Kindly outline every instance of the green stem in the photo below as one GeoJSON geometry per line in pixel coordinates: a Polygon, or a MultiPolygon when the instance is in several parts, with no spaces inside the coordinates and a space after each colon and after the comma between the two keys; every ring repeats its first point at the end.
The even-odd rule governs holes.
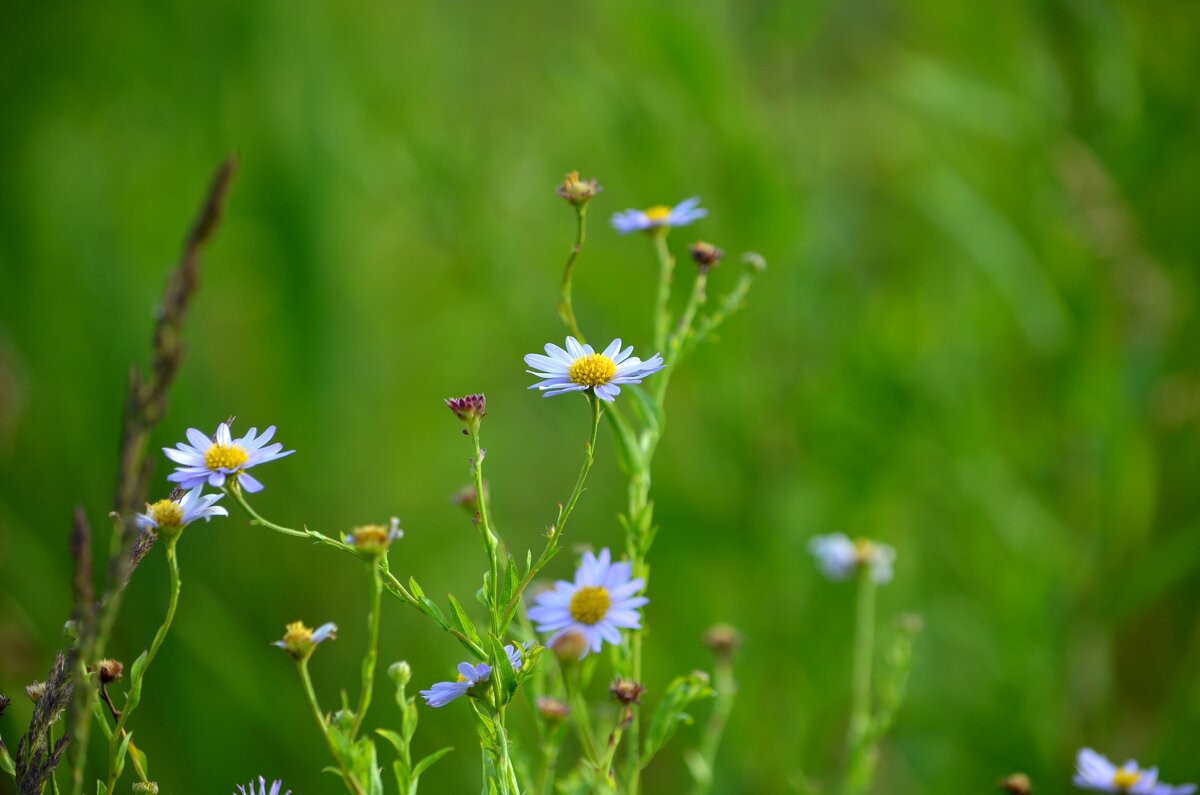
{"type": "Polygon", "coordinates": [[[569,663],[570,667],[563,672],[563,680],[568,702],[571,709],[571,720],[575,724],[585,756],[593,765],[599,765],[599,757],[588,706],[581,690],[577,675],[577,663],[569,663]]]}
{"type": "Polygon", "coordinates": [[[488,559],[491,584],[491,593],[488,597],[492,615],[493,631],[497,635],[501,634],[500,629],[501,612],[500,607],[502,585],[499,574],[499,540],[491,528],[491,522],[487,506],[482,467],[485,454],[481,444],[479,429],[479,423],[475,422],[469,429],[474,451],[472,470],[474,484],[479,512],[478,524],[486,555],[488,559]]]}
{"type": "Polygon", "coordinates": [[[665,347],[670,326],[669,300],[674,269],[674,259],[670,253],[667,241],[667,227],[659,227],[652,231],[659,268],[659,280],[655,306],[654,347],[661,352],[665,347]]]}
{"type": "Polygon", "coordinates": [[[573,309],[572,294],[572,281],[574,267],[584,244],[586,227],[585,222],[586,204],[580,204],[576,206],[577,218],[577,231],[575,243],[567,260],[563,275],[561,297],[558,307],[559,315],[569,332],[582,344],[585,340],[578,326],[573,309]]]}
{"type": "MultiPolygon", "coordinates": [[[[176,552],[179,535],[166,539],[166,555],[169,569],[171,588],[167,613],[163,623],[157,632],[148,651],[137,682],[132,685],[140,689],[144,677],[170,629],[177,609],[181,587],[180,572],[176,552]]],[[[128,719],[137,706],[137,701],[127,704],[121,713],[109,743],[109,768],[107,792],[112,793],[118,777],[118,752],[128,719]]]]}
{"type": "Polygon", "coordinates": [[[562,742],[563,730],[562,725],[551,727],[542,746],[543,759],[536,790],[536,795],[554,795],[554,791],[558,758],[562,742]]]}
{"type": "Polygon", "coordinates": [[[714,671],[714,684],[717,695],[699,747],[699,755],[704,761],[708,779],[697,779],[692,791],[692,795],[707,795],[712,789],[717,755],[724,732],[736,698],[737,684],[733,676],[732,660],[728,658],[720,658],[716,663],[714,671]]]}
{"type": "Polygon", "coordinates": [[[693,327],[698,310],[707,303],[707,271],[701,270],[697,274],[692,291],[676,329],[667,342],[666,360],[672,365],[659,374],[655,384],[657,404],[662,405],[671,376],[677,369],[682,359],[685,346],[692,337],[693,327]]]}
{"type": "Polygon", "coordinates": [[[372,600],[369,618],[369,644],[363,666],[360,702],[350,735],[352,740],[357,737],[371,701],[377,661],[380,631],[383,584],[380,568],[375,562],[370,565],[372,576],[372,600]]]}
{"type": "Polygon", "coordinates": [[[871,718],[871,676],[874,647],[876,583],[868,566],[861,566],[857,574],[858,586],[856,610],[856,626],[852,668],[852,696],[850,718],[847,736],[848,772],[845,791],[851,793],[857,790],[848,773],[857,767],[856,757],[864,751],[871,718]]]}
{"type": "Polygon", "coordinates": [[[318,702],[308,669],[308,657],[298,661],[298,668],[307,697],[318,725],[329,749],[342,774],[344,781],[349,789],[356,795],[364,795],[362,788],[352,776],[340,756],[326,720],[318,702]]]}
{"type": "MultiPolygon", "coordinates": [[[[260,516],[246,501],[240,489],[235,487],[224,489],[248,515],[251,524],[264,527],[288,536],[306,538],[336,549],[361,559],[363,555],[352,546],[313,530],[297,530],[276,524],[260,516]]],[[[422,612],[420,602],[389,570],[386,558],[382,558],[377,564],[382,574],[387,592],[409,606],[422,612]]],[[[445,630],[455,637],[473,654],[480,660],[486,659],[486,654],[482,648],[453,627],[438,624],[445,630]]]]}
{"type": "Polygon", "coordinates": [[[566,503],[560,506],[556,521],[548,533],[546,546],[533,565],[521,580],[504,610],[497,634],[502,634],[507,628],[518,610],[523,592],[549,561],[557,553],[559,544],[567,523],[583,491],[589,473],[594,461],[594,454],[600,420],[604,413],[601,401],[589,392],[587,396],[592,409],[590,435],[585,447],[585,458],[573,489],[566,503]]]}

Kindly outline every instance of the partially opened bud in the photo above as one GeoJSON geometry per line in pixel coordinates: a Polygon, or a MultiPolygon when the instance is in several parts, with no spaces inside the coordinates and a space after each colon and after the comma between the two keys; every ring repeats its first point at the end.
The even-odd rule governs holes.
{"type": "Polygon", "coordinates": [[[559,196],[574,206],[579,207],[586,205],[590,200],[602,190],[596,179],[581,180],[578,171],[572,171],[566,175],[563,181],[555,191],[559,196]]]}

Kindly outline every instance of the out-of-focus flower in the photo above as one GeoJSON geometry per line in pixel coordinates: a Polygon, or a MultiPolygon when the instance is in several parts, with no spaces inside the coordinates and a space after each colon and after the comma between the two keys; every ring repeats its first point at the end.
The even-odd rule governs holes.
{"type": "Polygon", "coordinates": [[[178,500],[164,499],[147,505],[146,513],[137,515],[137,522],[140,527],[156,531],[160,534],[168,536],[175,534],[191,523],[200,519],[209,520],[214,516],[228,516],[228,511],[223,507],[214,504],[225,495],[219,494],[202,495],[203,485],[199,485],[187,492],[178,500]]]}
{"type": "MultiPolygon", "coordinates": [[[[282,780],[276,780],[272,782],[269,788],[268,787],[265,778],[260,776],[257,783],[252,780],[244,787],[239,784],[237,792],[232,795],[281,795],[282,784],[282,780]]],[[[291,790],[287,790],[283,795],[291,795],[291,790]]]]}
{"type": "Polygon", "coordinates": [[[253,467],[292,454],[295,450],[283,452],[281,443],[267,444],[274,435],[275,426],[268,427],[260,436],[253,426],[244,437],[233,439],[227,423],[221,423],[213,440],[197,429],[189,428],[186,434],[190,444],[180,443],[174,448],[163,448],[163,453],[179,465],[167,480],[178,483],[185,489],[191,489],[206,482],[214,488],[224,487],[227,478],[232,477],[245,491],[253,493],[262,490],[263,485],[246,471],[253,467]]]}
{"type": "Polygon", "coordinates": [[[597,557],[588,551],[584,553],[582,562],[576,571],[574,582],[559,580],[553,590],[539,594],[529,613],[539,632],[554,632],[546,644],[553,647],[558,639],[568,633],[578,633],[586,639],[580,658],[590,651],[599,652],[605,641],[615,645],[622,642],[621,629],[640,629],[640,617],[637,609],[648,603],[647,597],[635,595],[644,588],[644,579],[632,579],[632,566],[629,562],[611,563],[610,551],[605,547],[597,557]]]}
{"type": "Polygon", "coordinates": [[[674,206],[658,205],[644,210],[630,209],[614,214],[611,225],[622,234],[638,231],[685,226],[708,215],[706,210],[699,207],[700,197],[692,197],[674,206]]]}
{"type": "Polygon", "coordinates": [[[457,668],[459,675],[456,681],[435,683],[429,690],[420,691],[420,695],[424,698],[428,706],[436,708],[444,706],[466,694],[475,686],[488,681],[493,668],[485,662],[474,665],[468,662],[459,663],[457,668]]]}
{"type": "Polygon", "coordinates": [[[337,626],[331,622],[325,623],[315,630],[308,627],[301,621],[296,621],[286,625],[286,630],[282,639],[271,644],[284,650],[296,660],[301,661],[307,659],[319,644],[326,640],[336,638],[337,626]]]}
{"type": "Polygon", "coordinates": [[[742,638],[737,629],[728,624],[716,624],[709,628],[704,635],[704,643],[719,659],[730,660],[741,646],[742,638]]]}
{"type": "Polygon", "coordinates": [[[706,273],[712,268],[719,264],[724,255],[724,250],[703,241],[699,241],[688,247],[693,260],[697,265],[701,273],[706,273]]]}
{"type": "Polygon", "coordinates": [[[548,697],[538,697],[536,704],[539,714],[544,718],[553,722],[560,722],[566,719],[570,716],[570,709],[566,704],[559,700],[548,697]]]}
{"type": "Polygon", "coordinates": [[[133,783],[132,788],[133,795],[158,795],[159,791],[159,786],[157,782],[149,781],[143,782],[139,781],[133,783]]]}
{"type": "Polygon", "coordinates": [[[350,533],[345,535],[343,540],[368,556],[376,557],[385,553],[392,543],[405,535],[399,526],[400,522],[397,517],[392,517],[388,527],[377,524],[362,525],[354,528],[350,533]]]}
{"type": "Polygon", "coordinates": [[[581,180],[578,171],[572,171],[566,175],[563,181],[556,190],[557,195],[576,207],[585,205],[602,190],[596,179],[581,180]]]}
{"type": "Polygon", "coordinates": [[[809,543],[809,549],[816,558],[821,569],[826,576],[834,580],[844,580],[851,576],[857,568],[863,567],[867,568],[876,582],[885,583],[892,579],[892,567],[896,554],[894,548],[882,543],[862,538],[853,540],[841,533],[813,537],[809,543]]]}
{"type": "Polygon", "coordinates": [[[598,398],[611,402],[620,392],[620,385],[641,383],[643,378],[666,367],[659,353],[645,362],[632,355],[632,345],[621,350],[621,338],[616,339],[601,353],[569,336],[566,340],[566,350],[550,343],[545,346],[546,355],[529,354],[524,357],[525,362],[531,369],[526,371],[544,380],[529,387],[543,391],[545,397],[591,389],[598,398]]]}
{"type": "Polygon", "coordinates": [[[1072,781],[1077,788],[1114,793],[1128,793],[1132,795],[1189,795],[1196,791],[1196,785],[1190,784],[1176,786],[1158,782],[1157,768],[1141,769],[1133,759],[1118,767],[1100,754],[1089,748],[1078,751],[1076,773],[1072,781]]]}
{"type": "Polygon", "coordinates": [[[1005,792],[1011,795],[1031,795],[1033,789],[1031,781],[1027,775],[1023,773],[1015,773],[1005,777],[999,783],[1000,789],[1005,792]]]}

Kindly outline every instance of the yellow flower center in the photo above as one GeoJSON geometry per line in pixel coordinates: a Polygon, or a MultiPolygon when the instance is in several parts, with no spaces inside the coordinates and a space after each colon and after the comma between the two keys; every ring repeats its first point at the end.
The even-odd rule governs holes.
{"type": "Polygon", "coordinates": [[[860,538],[855,540],[854,544],[855,548],[856,560],[859,565],[865,565],[871,561],[874,556],[874,544],[868,539],[864,538],[860,538]]]}
{"type": "Polygon", "coordinates": [[[611,599],[607,590],[601,586],[585,586],[578,589],[571,599],[569,605],[569,611],[572,617],[580,623],[591,625],[597,624],[605,617],[611,605],[611,599]]]}
{"type": "Polygon", "coordinates": [[[1119,769],[1113,774],[1112,784],[1121,791],[1126,791],[1138,782],[1142,775],[1140,771],[1131,771],[1123,769],[1119,769]]]}
{"type": "Polygon", "coordinates": [[[215,443],[205,452],[204,459],[205,465],[209,470],[225,469],[234,470],[248,461],[248,453],[239,445],[234,444],[226,445],[215,443]]]}
{"type": "Polygon", "coordinates": [[[608,357],[601,354],[594,353],[576,358],[568,368],[568,376],[573,383],[589,387],[593,387],[605,384],[612,380],[616,373],[616,363],[608,357]]]}
{"type": "Polygon", "coordinates": [[[302,647],[311,642],[313,633],[312,629],[306,626],[300,620],[286,625],[286,630],[283,639],[284,644],[290,649],[302,647]]]}
{"type": "Polygon", "coordinates": [[[656,205],[644,211],[645,214],[650,221],[658,223],[665,221],[669,218],[672,208],[664,205],[656,205]]]}
{"type": "Polygon", "coordinates": [[[183,510],[177,502],[169,499],[163,499],[148,506],[147,513],[159,527],[177,527],[182,523],[183,515],[183,510]]]}

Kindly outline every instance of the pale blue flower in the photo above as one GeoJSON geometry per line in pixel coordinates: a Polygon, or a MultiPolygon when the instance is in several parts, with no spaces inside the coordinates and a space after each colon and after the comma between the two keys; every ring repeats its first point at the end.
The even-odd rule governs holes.
{"type": "MultiPolygon", "coordinates": [[[[232,795],[281,795],[282,780],[275,780],[268,789],[265,778],[260,776],[257,784],[252,780],[249,784],[244,787],[239,784],[237,792],[232,795]]],[[[282,795],[291,795],[291,791],[289,790],[282,795]]]]}
{"type": "Polygon", "coordinates": [[[893,578],[892,568],[896,553],[894,548],[885,544],[863,538],[852,540],[843,533],[829,535],[817,536],[811,539],[808,546],[810,551],[815,557],[823,573],[832,580],[846,580],[860,567],[868,567],[874,580],[879,583],[887,583],[893,578]]]}
{"type": "Polygon", "coordinates": [[[1089,790],[1134,795],[1190,795],[1196,791],[1196,785],[1190,784],[1175,786],[1159,782],[1157,768],[1141,769],[1133,759],[1118,767],[1100,754],[1089,748],[1083,748],[1078,752],[1076,773],[1073,782],[1076,787],[1089,790]]]}
{"type": "Polygon", "coordinates": [[[602,353],[598,353],[589,345],[580,343],[573,337],[567,336],[565,350],[553,344],[547,344],[544,349],[547,355],[529,354],[524,357],[525,362],[531,369],[526,371],[544,380],[529,387],[544,392],[546,397],[591,389],[598,398],[611,402],[620,392],[620,385],[641,383],[643,378],[661,370],[666,366],[658,353],[644,363],[639,357],[632,356],[633,346],[621,350],[621,338],[615,339],[602,353]]]}
{"type": "Polygon", "coordinates": [[[300,660],[308,659],[317,645],[327,640],[336,638],[337,628],[336,624],[332,622],[325,623],[315,630],[310,629],[300,620],[287,624],[284,637],[280,640],[272,642],[273,645],[285,650],[295,659],[300,660]]]}
{"type": "Polygon", "coordinates": [[[630,209],[614,214],[611,225],[623,234],[663,227],[676,227],[688,225],[706,216],[708,211],[698,206],[700,201],[699,197],[692,197],[672,207],[658,205],[644,210],[630,209]]]}
{"type": "Polygon", "coordinates": [[[246,435],[236,440],[232,438],[228,424],[221,423],[213,440],[197,429],[188,429],[186,434],[190,444],[178,443],[175,449],[163,447],[163,452],[179,466],[167,479],[189,489],[207,482],[213,488],[224,487],[227,477],[234,477],[244,490],[251,493],[261,491],[264,485],[245,471],[255,466],[290,455],[295,450],[283,452],[281,443],[267,444],[275,432],[275,426],[270,426],[260,436],[253,426],[246,435]]]}
{"type": "Polygon", "coordinates": [[[428,690],[420,691],[420,695],[424,698],[428,706],[436,708],[444,706],[466,694],[472,687],[488,681],[492,672],[492,667],[486,663],[481,663],[474,665],[468,662],[463,662],[458,665],[459,678],[452,682],[440,682],[435,684],[428,690]]]}
{"type": "MultiPolygon", "coordinates": [[[[458,665],[459,676],[456,681],[435,683],[429,690],[419,691],[429,707],[440,707],[445,705],[467,693],[473,686],[489,681],[493,668],[484,662],[474,665],[466,661],[458,665]]],[[[534,641],[528,641],[523,647],[512,644],[504,645],[504,651],[514,671],[521,672],[523,665],[523,653],[533,645],[534,641]]]]}
{"type": "Polygon", "coordinates": [[[632,565],[628,562],[611,563],[610,551],[606,547],[596,556],[589,552],[584,553],[582,561],[575,574],[574,582],[559,580],[553,590],[539,594],[529,613],[539,632],[553,632],[546,645],[552,646],[559,637],[569,632],[576,632],[587,640],[581,658],[590,651],[599,652],[605,641],[615,645],[622,642],[621,629],[640,629],[640,615],[637,609],[648,603],[647,597],[635,595],[646,586],[642,578],[632,579],[632,565]]]}
{"type": "Polygon", "coordinates": [[[225,495],[219,494],[201,495],[203,486],[197,486],[184,494],[179,500],[166,499],[147,505],[147,512],[136,516],[137,525],[144,529],[157,530],[161,528],[180,529],[199,519],[209,520],[214,516],[229,516],[225,507],[213,505],[225,495]]]}

